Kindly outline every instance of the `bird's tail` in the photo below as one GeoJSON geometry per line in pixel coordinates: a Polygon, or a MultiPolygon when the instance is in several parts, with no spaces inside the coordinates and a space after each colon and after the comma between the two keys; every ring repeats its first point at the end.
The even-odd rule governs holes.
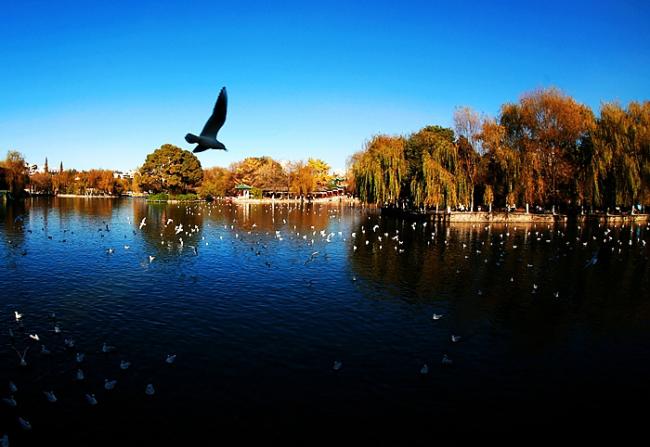
{"type": "Polygon", "coordinates": [[[200,142],[199,141],[199,139],[196,135],[189,133],[187,135],[186,133],[185,139],[188,143],[192,144],[200,142]]]}

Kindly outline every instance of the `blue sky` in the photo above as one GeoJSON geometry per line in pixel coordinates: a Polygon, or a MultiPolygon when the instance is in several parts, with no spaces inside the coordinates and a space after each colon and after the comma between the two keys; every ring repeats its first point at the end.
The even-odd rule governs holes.
{"type": "Polygon", "coordinates": [[[0,13],[0,157],[9,149],[21,151],[30,162],[41,164],[47,156],[51,166],[82,169],[99,168],[128,170],[142,164],[147,154],[166,142],[190,149],[183,137],[188,132],[199,133],[211,110],[220,88],[225,85],[229,93],[228,118],[219,136],[230,152],[209,151],[198,154],[203,166],[226,166],[245,157],[267,155],[283,161],[320,157],[334,168],[344,169],[347,158],[376,133],[405,134],[429,124],[451,125],[454,107],[466,105],[494,117],[502,103],[516,101],[523,92],[554,85],[597,111],[602,101],[650,100],[650,1],[422,2],[394,1],[342,2],[203,2],[158,0],[130,2],[4,1],[0,13]]]}

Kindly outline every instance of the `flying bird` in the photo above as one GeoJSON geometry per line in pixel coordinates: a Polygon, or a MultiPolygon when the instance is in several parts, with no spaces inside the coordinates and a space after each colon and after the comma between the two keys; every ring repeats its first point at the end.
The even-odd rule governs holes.
{"type": "Polygon", "coordinates": [[[185,140],[191,144],[197,143],[199,145],[192,150],[195,153],[204,151],[208,149],[214,149],[227,150],[224,144],[217,140],[217,134],[223,125],[226,119],[227,105],[227,97],[226,88],[222,87],[211,116],[207,121],[199,136],[189,133],[185,136],[185,140]]]}

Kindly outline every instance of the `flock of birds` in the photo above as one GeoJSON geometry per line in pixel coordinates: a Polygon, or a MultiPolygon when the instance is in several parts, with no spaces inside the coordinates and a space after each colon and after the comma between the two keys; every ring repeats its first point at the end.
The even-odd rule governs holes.
{"type": "MultiPolygon", "coordinates": [[[[584,269],[591,268],[598,264],[600,255],[606,251],[619,256],[626,248],[637,247],[644,251],[647,243],[644,238],[650,230],[650,225],[628,224],[598,225],[588,238],[581,235],[581,227],[573,238],[568,237],[566,228],[551,225],[507,226],[495,229],[489,224],[472,224],[466,238],[461,240],[452,238],[447,227],[428,221],[403,222],[398,226],[383,225],[382,216],[371,213],[358,221],[356,231],[344,233],[329,223],[332,219],[341,222],[346,206],[316,206],[305,208],[299,205],[283,205],[264,209],[264,213],[272,215],[256,224],[245,211],[228,202],[182,206],[187,222],[175,215],[176,221],[165,214],[157,220],[152,214],[132,222],[128,216],[127,226],[133,233],[149,231],[158,233],[160,246],[179,253],[189,252],[194,256],[199,256],[199,246],[229,240],[231,244],[247,244],[254,255],[264,259],[264,265],[270,269],[273,265],[272,245],[289,242],[294,244],[296,254],[303,253],[305,257],[299,262],[305,266],[328,258],[328,245],[337,242],[345,243],[351,257],[368,250],[376,253],[385,252],[398,256],[408,252],[410,241],[435,247],[455,245],[464,255],[464,260],[480,260],[484,263],[493,262],[499,267],[504,262],[506,253],[518,250],[518,244],[555,244],[556,249],[554,256],[558,258],[575,249],[583,250],[585,254],[584,269]],[[207,240],[196,220],[201,216],[213,219],[206,226],[214,224],[219,231],[210,233],[207,240]],[[290,223],[293,213],[302,216],[300,226],[290,223]],[[305,223],[304,216],[313,213],[313,219],[305,223]],[[222,230],[216,223],[219,214],[222,219],[222,230]],[[623,237],[626,228],[629,232],[628,237],[623,237]],[[476,237],[482,233],[488,237],[476,237]]],[[[11,344],[17,355],[19,365],[24,368],[29,362],[29,353],[37,349],[41,355],[53,355],[39,335],[24,329],[23,315],[16,309],[13,318],[15,327],[9,329],[11,344]],[[25,340],[29,344],[21,350],[18,345],[25,340]]],[[[77,366],[73,379],[83,384],[85,374],[82,367],[86,358],[84,352],[75,350],[75,341],[65,337],[56,317],[51,315],[53,342],[62,344],[65,352],[77,366]]],[[[19,408],[19,388],[11,381],[2,402],[11,408],[19,408]]],[[[60,401],[55,389],[43,389],[43,400],[53,405],[60,401]]],[[[90,388],[84,395],[87,405],[94,406],[102,402],[90,388]]],[[[32,428],[27,414],[18,414],[17,423],[24,431],[32,428]]],[[[103,388],[107,393],[119,387],[117,379],[105,377],[103,388]]],[[[143,261],[143,265],[154,264],[161,255],[159,250],[148,254],[143,261]]],[[[443,353],[439,361],[444,368],[454,364],[448,353],[443,353]]],[[[98,230],[102,238],[113,230],[105,220],[98,230]]],[[[126,371],[131,366],[127,359],[116,360],[115,367],[126,371]]],[[[99,349],[103,355],[110,355],[116,349],[105,342],[99,349]]],[[[449,339],[453,345],[462,342],[464,337],[451,332],[449,339]]],[[[14,219],[14,225],[24,226],[31,234],[32,228],[27,228],[23,215],[14,219]]],[[[331,367],[334,372],[343,369],[342,359],[336,359],[331,367]]],[[[177,356],[169,353],[160,363],[173,364],[177,356]]],[[[142,390],[147,395],[154,395],[154,384],[148,383],[142,390]]],[[[104,247],[106,255],[113,256],[119,254],[114,246],[104,247]]],[[[422,376],[430,373],[429,364],[424,362],[419,371],[422,376]]],[[[433,313],[431,320],[435,322],[445,318],[444,313],[433,313]]],[[[541,289],[534,281],[530,286],[531,293],[536,294],[541,289]]],[[[552,290],[550,296],[560,299],[560,290],[552,290]]],[[[130,243],[123,243],[123,250],[131,250],[130,243]]],[[[8,445],[7,435],[3,435],[2,445],[8,445]]],[[[60,242],[67,242],[66,229],[60,242]]],[[[525,268],[533,268],[533,264],[527,263],[525,268]]],[[[313,280],[309,280],[306,287],[311,287],[313,280]]],[[[475,294],[484,295],[479,288],[475,294]]],[[[461,273],[460,264],[455,273],[461,273]]],[[[356,274],[349,279],[357,281],[356,274]]],[[[515,278],[511,276],[508,281],[514,282],[515,278]]],[[[24,249],[20,254],[27,255],[24,249]]]]}
{"type": "MultiPolygon", "coordinates": [[[[8,331],[10,346],[16,353],[18,358],[19,374],[30,366],[30,360],[28,356],[30,351],[41,359],[56,356],[64,356],[69,370],[69,380],[79,384],[87,390],[83,394],[83,398],[89,406],[96,406],[99,402],[94,389],[97,385],[88,381],[84,369],[91,366],[84,351],[78,349],[77,343],[72,337],[67,337],[57,316],[53,312],[48,318],[50,327],[48,335],[43,337],[34,331],[28,330],[25,325],[25,319],[23,313],[15,310],[8,331]],[[46,346],[44,338],[49,341],[46,346]]],[[[17,424],[22,430],[31,431],[32,427],[28,413],[29,409],[20,404],[20,395],[23,387],[30,387],[29,383],[22,383],[20,389],[17,384],[18,380],[10,380],[7,384],[6,395],[1,398],[3,404],[13,410],[17,424]]],[[[125,371],[131,367],[131,362],[123,358],[119,359],[117,348],[105,342],[93,354],[98,353],[116,364],[112,376],[116,375],[118,370],[125,371]]],[[[57,390],[50,388],[41,389],[44,403],[61,405],[57,390]]],[[[113,377],[105,377],[102,388],[107,392],[114,390],[118,384],[118,380],[113,377]]],[[[173,365],[176,360],[176,354],[169,353],[161,360],[161,364],[173,365]]],[[[143,387],[143,393],[148,396],[153,396],[156,391],[153,383],[147,383],[143,387]]],[[[9,446],[9,436],[5,433],[0,439],[0,446],[9,446]]],[[[62,401],[70,401],[80,398],[68,395],[64,397],[62,401]]],[[[126,381],[128,376],[122,376],[126,381]]]]}

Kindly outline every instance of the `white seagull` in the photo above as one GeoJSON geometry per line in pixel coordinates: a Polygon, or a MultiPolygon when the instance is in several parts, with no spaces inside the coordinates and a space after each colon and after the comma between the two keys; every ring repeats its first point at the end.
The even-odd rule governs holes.
{"type": "Polygon", "coordinates": [[[12,394],[10,397],[1,399],[9,406],[12,407],[16,407],[17,405],[17,403],[12,394]]]}
{"type": "Polygon", "coordinates": [[[57,399],[53,391],[44,391],[44,393],[48,401],[48,402],[53,403],[57,402],[57,399]]]}
{"type": "Polygon", "coordinates": [[[31,430],[32,428],[31,424],[27,420],[22,418],[23,417],[18,417],[18,421],[22,429],[23,428],[25,430],[31,430]]]}

